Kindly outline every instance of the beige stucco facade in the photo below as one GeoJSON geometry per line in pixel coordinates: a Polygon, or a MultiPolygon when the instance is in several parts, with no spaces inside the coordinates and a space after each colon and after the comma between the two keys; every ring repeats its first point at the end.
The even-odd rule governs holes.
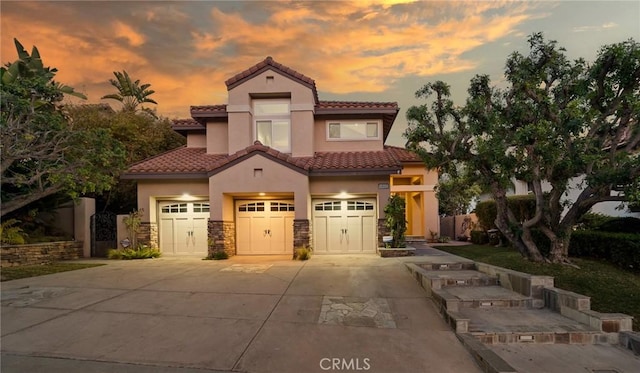
{"type": "Polygon", "coordinates": [[[179,130],[187,136],[187,149],[198,150],[191,152],[178,150],[139,166],[143,171],[128,177],[138,181],[138,209],[143,210],[142,221],[149,226],[148,241],[165,252],[169,246],[174,253],[185,252],[210,256],[215,252],[224,251],[230,254],[258,252],[269,253],[265,247],[276,247],[275,253],[282,253],[281,244],[290,245],[284,252],[292,252],[295,247],[321,242],[326,252],[336,252],[335,248],[326,246],[338,242],[351,242],[344,252],[374,252],[384,233],[384,208],[391,194],[401,194],[407,202],[408,234],[425,237],[431,231],[439,232],[438,206],[433,187],[437,182],[437,172],[427,170],[417,157],[400,148],[389,149],[384,143],[398,111],[397,103],[319,102],[314,81],[269,59],[228,80],[228,104],[192,108],[193,120],[179,130]],[[283,149],[271,148],[258,142],[255,108],[262,110],[261,121],[265,121],[264,106],[255,106],[255,100],[276,100],[287,104],[288,110],[284,120],[288,124],[289,146],[283,149]],[[339,133],[329,136],[329,123],[339,123],[339,133]],[[202,243],[203,229],[207,246],[179,247],[197,241],[202,243]],[[373,122],[375,135],[369,133],[373,122]],[[352,132],[342,137],[342,130],[352,132]],[[200,153],[203,159],[195,159],[200,153]]]}

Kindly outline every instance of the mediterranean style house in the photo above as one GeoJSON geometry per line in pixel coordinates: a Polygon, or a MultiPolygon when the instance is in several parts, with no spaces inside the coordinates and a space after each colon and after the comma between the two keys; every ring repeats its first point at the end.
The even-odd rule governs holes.
{"type": "Polygon", "coordinates": [[[220,250],[235,255],[292,254],[296,247],[311,246],[315,253],[375,253],[387,231],[384,222],[384,207],[391,194],[401,194],[407,203],[408,235],[423,237],[431,231],[439,232],[438,207],[433,188],[437,181],[437,172],[426,169],[418,157],[402,148],[384,145],[399,110],[396,102],[351,102],[319,100],[314,80],[268,58],[227,80],[228,104],[191,107],[191,119],[174,120],[173,129],[187,137],[187,145],[132,165],[122,177],[137,181],[138,209],[143,211],[141,241],[160,248],[164,255],[212,255],[220,250]]]}

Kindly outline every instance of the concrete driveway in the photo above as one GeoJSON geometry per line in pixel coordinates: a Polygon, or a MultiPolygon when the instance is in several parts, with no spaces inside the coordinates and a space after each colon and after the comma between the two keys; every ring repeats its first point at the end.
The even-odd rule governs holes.
{"type": "Polygon", "coordinates": [[[282,257],[237,257],[224,261],[205,261],[198,259],[170,258],[136,261],[108,261],[106,266],[2,283],[2,372],[196,372],[211,371],[256,372],[325,372],[330,371],[409,372],[480,372],[475,362],[440,317],[431,302],[399,260],[383,259],[373,255],[317,256],[306,262],[298,262],[282,257]]]}

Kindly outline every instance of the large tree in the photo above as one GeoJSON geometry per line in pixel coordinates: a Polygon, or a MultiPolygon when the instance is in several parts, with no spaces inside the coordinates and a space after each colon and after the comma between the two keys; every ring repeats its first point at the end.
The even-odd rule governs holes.
{"type": "MultiPolygon", "coordinates": [[[[98,105],[73,105],[66,108],[71,121],[76,128],[85,129],[94,129],[99,128],[107,132],[115,139],[120,142],[125,150],[125,161],[128,165],[177,147],[184,145],[185,141],[184,137],[172,130],[170,121],[166,118],[152,116],[140,111],[134,112],[125,110],[115,111],[107,104],[98,105]]],[[[96,195],[97,208],[112,211],[118,213],[127,213],[135,209],[137,203],[135,182],[128,180],[118,180],[116,185],[108,191],[96,195]]]]}
{"type": "Polygon", "coordinates": [[[9,63],[0,69],[1,81],[1,101],[2,111],[0,124],[2,185],[1,198],[2,204],[1,215],[4,216],[43,198],[61,193],[73,198],[85,193],[108,190],[115,182],[115,171],[123,167],[124,153],[118,142],[114,141],[107,131],[100,129],[77,129],[70,125],[61,105],[65,93],[85,97],[69,87],[54,81],[57,69],[45,67],[35,46],[30,55],[16,39],[18,58],[15,62],[9,63]]]}
{"type": "Polygon", "coordinates": [[[602,47],[595,62],[587,63],[583,60],[570,61],[554,41],[545,41],[540,33],[529,37],[530,51],[528,55],[513,53],[507,60],[505,74],[508,87],[504,89],[494,87],[487,76],[480,75],[473,78],[468,91],[469,97],[464,107],[456,107],[450,99],[449,86],[443,82],[429,83],[416,93],[417,97],[428,98],[432,93],[436,96],[433,104],[409,108],[407,115],[410,125],[405,134],[409,147],[420,155],[431,166],[450,170],[455,163],[463,163],[475,176],[481,185],[491,191],[497,207],[496,225],[501,232],[522,255],[534,261],[568,262],[568,248],[572,229],[582,215],[598,202],[631,200],[637,197],[637,188],[640,183],[640,161],[638,147],[640,140],[640,45],[632,40],[602,47]],[[524,221],[518,221],[508,205],[506,197],[513,178],[531,183],[536,203],[535,215],[524,221]],[[551,250],[547,258],[543,257],[532,237],[532,229],[540,229],[551,240],[551,250]],[[573,189],[579,191],[577,199],[569,200],[564,197],[573,189]],[[620,195],[613,190],[624,191],[620,195]]]}

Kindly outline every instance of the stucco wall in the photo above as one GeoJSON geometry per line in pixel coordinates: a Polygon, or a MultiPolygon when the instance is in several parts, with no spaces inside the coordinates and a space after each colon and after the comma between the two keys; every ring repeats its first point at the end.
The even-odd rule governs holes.
{"type": "Polygon", "coordinates": [[[204,180],[177,180],[173,181],[153,180],[142,180],[138,181],[138,210],[143,209],[142,222],[156,222],[157,218],[157,201],[166,200],[180,200],[184,201],[199,200],[206,200],[209,192],[208,182],[205,178],[204,180]]]}
{"type": "Polygon", "coordinates": [[[188,133],[187,136],[187,147],[198,147],[203,148],[207,146],[206,135],[207,134],[201,133],[188,133]]]}
{"type": "Polygon", "coordinates": [[[229,220],[233,215],[233,208],[230,204],[229,197],[224,198],[223,194],[239,197],[246,195],[253,197],[258,193],[264,193],[272,197],[284,197],[293,195],[295,203],[295,219],[307,219],[307,198],[309,190],[308,176],[302,174],[261,155],[257,154],[231,167],[216,174],[210,178],[210,188],[211,220],[229,220]]]}
{"type": "Polygon", "coordinates": [[[293,111],[291,114],[291,124],[292,156],[297,157],[313,156],[314,152],[313,125],[313,112],[309,110],[305,111],[293,111]]]}
{"type": "Polygon", "coordinates": [[[228,154],[229,145],[228,138],[228,124],[225,122],[209,122],[206,127],[207,129],[206,141],[207,153],[212,154],[228,154]]]}
{"type": "Polygon", "coordinates": [[[228,129],[228,151],[230,155],[249,146],[253,143],[253,126],[251,113],[249,112],[247,107],[247,111],[237,112],[229,112],[228,116],[229,120],[228,129]]]}
{"type": "Polygon", "coordinates": [[[308,135],[313,125],[313,113],[315,102],[315,98],[311,89],[304,85],[272,70],[268,70],[229,90],[227,110],[229,114],[228,141],[229,145],[229,153],[233,153],[252,144],[254,137],[252,109],[252,100],[256,97],[290,97],[291,122],[292,130],[291,134],[292,150],[293,156],[303,156],[312,154],[313,150],[311,140],[308,135]]]}
{"type": "Polygon", "coordinates": [[[437,183],[438,175],[435,170],[429,170],[420,164],[413,165],[405,165],[400,176],[422,176],[422,185],[407,185],[391,186],[391,192],[405,193],[409,194],[419,192],[423,193],[423,215],[421,223],[415,215],[411,218],[414,223],[411,234],[423,235],[428,237],[430,231],[436,232],[440,232],[440,221],[438,213],[438,201],[435,195],[434,187],[437,183]],[[422,229],[416,226],[416,222],[423,224],[422,229]]]}
{"type": "Polygon", "coordinates": [[[251,94],[291,93],[291,105],[309,104],[313,105],[308,109],[312,109],[315,102],[315,98],[310,88],[275,71],[268,70],[239,85],[230,90],[229,89],[228,100],[229,105],[251,105],[251,94]],[[268,76],[273,76],[272,80],[267,79],[268,76]]]}
{"type": "Polygon", "coordinates": [[[378,210],[378,218],[384,217],[383,209],[389,197],[389,189],[379,189],[379,184],[389,184],[389,176],[385,175],[379,176],[363,176],[319,177],[312,177],[310,183],[310,192],[313,198],[331,198],[344,199],[370,197],[377,197],[378,210]]]}

